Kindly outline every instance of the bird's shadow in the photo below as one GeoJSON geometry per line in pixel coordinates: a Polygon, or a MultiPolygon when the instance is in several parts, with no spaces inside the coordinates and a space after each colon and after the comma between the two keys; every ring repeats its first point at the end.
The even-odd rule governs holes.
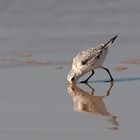
{"type": "MultiPolygon", "coordinates": [[[[129,77],[127,78],[115,78],[113,82],[123,82],[136,81],[140,81],[140,77],[129,77]]],[[[88,81],[88,83],[103,83],[108,81],[108,79],[104,79],[106,80],[100,80],[88,81]]]]}

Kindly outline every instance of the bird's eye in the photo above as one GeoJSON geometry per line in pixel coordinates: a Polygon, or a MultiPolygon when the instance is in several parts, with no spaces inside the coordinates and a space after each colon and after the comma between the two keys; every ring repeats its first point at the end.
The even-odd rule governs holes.
{"type": "Polygon", "coordinates": [[[74,81],[74,77],[70,80],[74,81]]]}
{"type": "Polygon", "coordinates": [[[82,61],[81,64],[84,65],[88,62],[86,61],[82,61]]]}

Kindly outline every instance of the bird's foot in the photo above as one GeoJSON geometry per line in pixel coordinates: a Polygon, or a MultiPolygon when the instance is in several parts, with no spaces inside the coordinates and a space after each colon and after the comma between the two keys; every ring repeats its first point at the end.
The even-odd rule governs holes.
{"type": "Polygon", "coordinates": [[[85,81],[81,81],[80,83],[87,83],[89,81],[87,80],[83,80],[85,81]]]}
{"type": "Polygon", "coordinates": [[[107,80],[104,82],[114,82],[114,80],[112,79],[111,80],[107,80]]]}

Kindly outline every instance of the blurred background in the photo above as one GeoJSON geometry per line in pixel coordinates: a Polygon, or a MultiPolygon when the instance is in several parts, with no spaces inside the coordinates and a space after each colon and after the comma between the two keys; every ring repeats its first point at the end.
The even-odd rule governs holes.
{"type": "Polygon", "coordinates": [[[122,59],[129,57],[139,57],[139,41],[140,27],[139,29],[140,21],[139,15],[140,11],[140,4],[139,0],[104,0],[106,1],[98,0],[70,0],[72,1],[64,0],[11,0],[1,0],[0,3],[0,49],[0,53],[1,57],[9,55],[15,55],[15,53],[25,52],[32,53],[38,58],[42,59],[57,60],[67,60],[72,59],[71,54],[75,55],[80,50],[84,48],[89,47],[95,46],[99,43],[109,38],[113,35],[119,35],[115,45],[113,48],[116,55],[113,55],[114,63],[122,59]],[[54,53],[57,52],[57,58],[51,57],[50,53],[54,53]],[[123,51],[123,55],[119,54],[123,51]]]}

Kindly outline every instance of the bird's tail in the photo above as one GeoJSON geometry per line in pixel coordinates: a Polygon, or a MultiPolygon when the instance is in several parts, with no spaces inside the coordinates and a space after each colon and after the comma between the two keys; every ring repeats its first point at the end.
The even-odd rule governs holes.
{"type": "Polygon", "coordinates": [[[119,35],[117,35],[113,37],[107,41],[99,45],[100,52],[101,51],[103,51],[111,46],[114,41],[117,37],[119,35]]]}

